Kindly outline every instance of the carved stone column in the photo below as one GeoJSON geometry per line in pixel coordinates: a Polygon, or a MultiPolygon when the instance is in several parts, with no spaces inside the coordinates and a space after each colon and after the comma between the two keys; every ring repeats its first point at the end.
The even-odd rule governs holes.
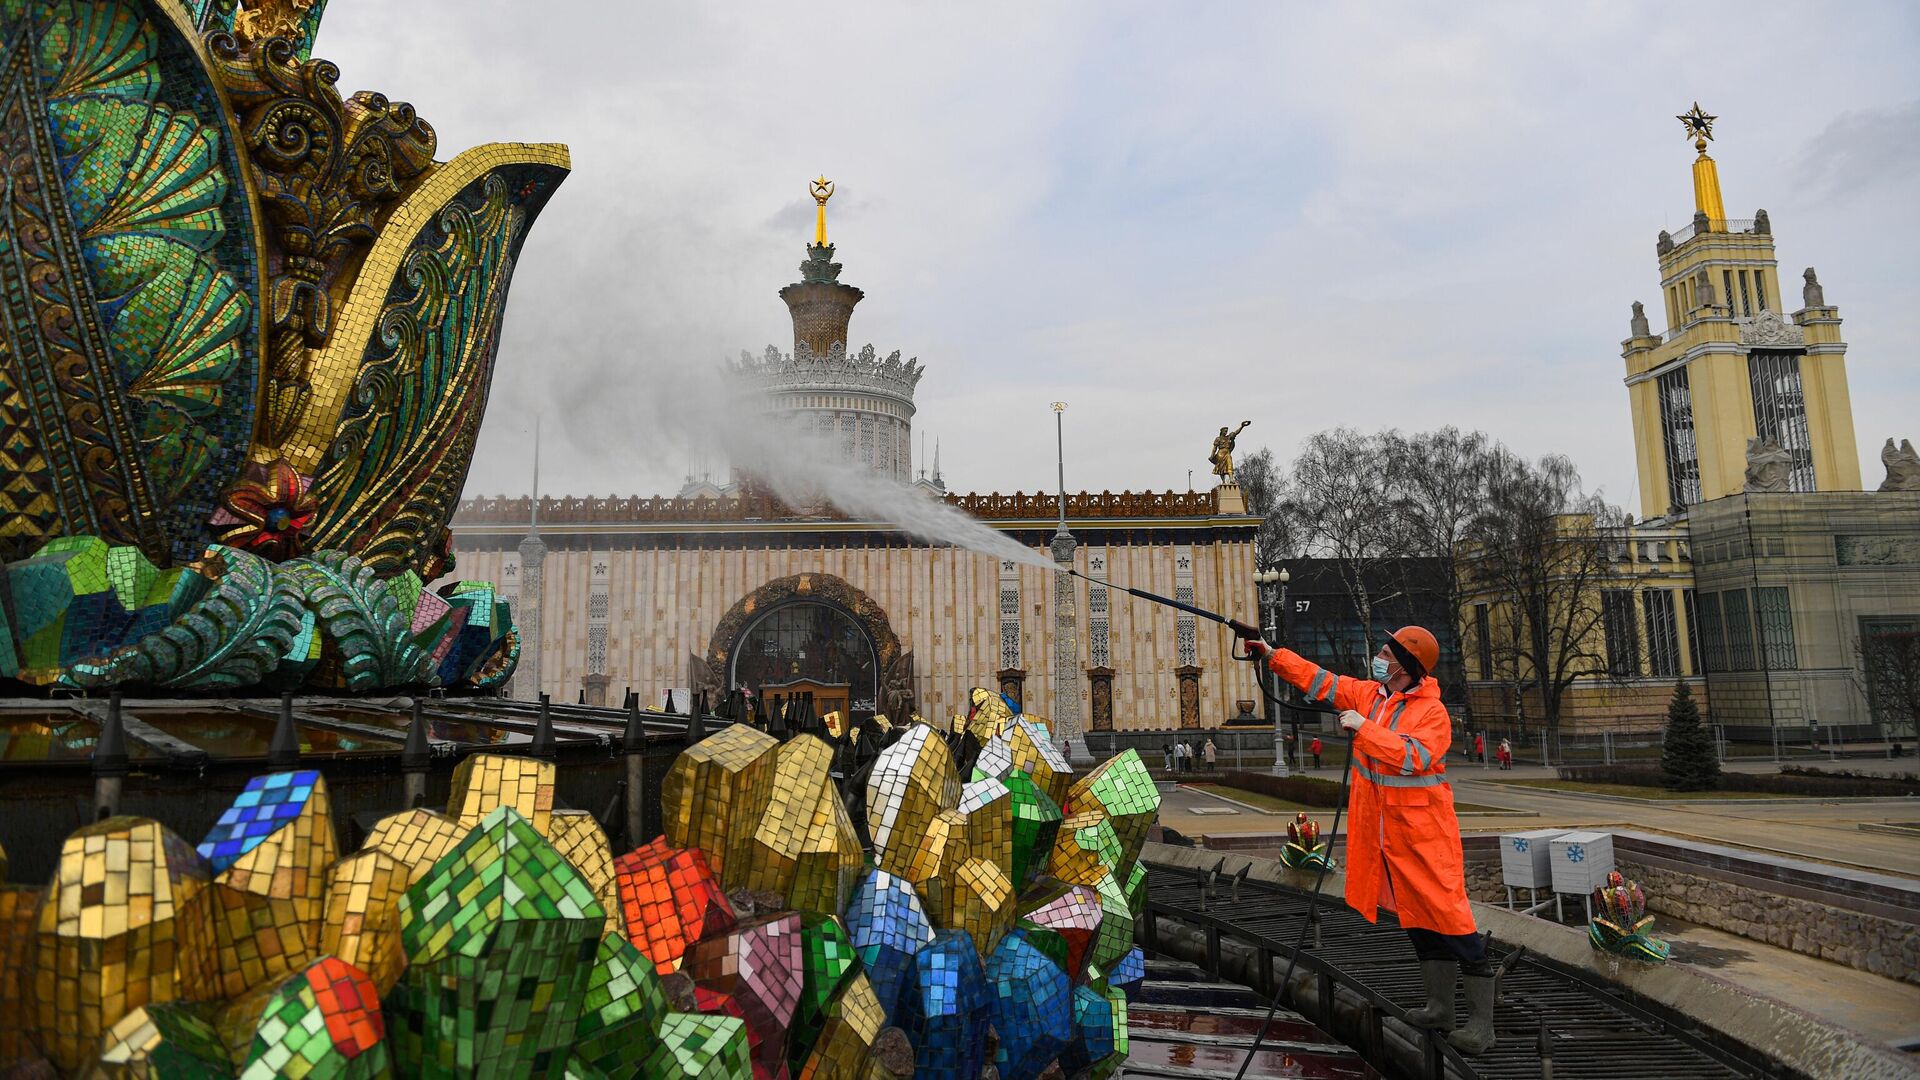
{"type": "MultiPolygon", "coordinates": [[[[1075,751],[1085,755],[1078,691],[1077,602],[1073,576],[1057,572],[1054,576],[1054,698],[1052,719],[1056,736],[1069,741],[1075,751]]],[[[1062,568],[1072,568],[1077,541],[1062,529],[1052,540],[1051,547],[1055,563],[1062,568]]]]}
{"type": "Polygon", "coordinates": [[[1179,725],[1181,729],[1196,729],[1201,727],[1199,681],[1203,669],[1198,666],[1188,664],[1175,668],[1178,689],[1179,725]]]}
{"type": "Polygon", "coordinates": [[[514,613],[521,639],[521,654],[514,678],[515,697],[535,701],[542,690],[542,649],[543,565],[548,549],[534,525],[519,546],[520,566],[520,606],[514,613]]]}

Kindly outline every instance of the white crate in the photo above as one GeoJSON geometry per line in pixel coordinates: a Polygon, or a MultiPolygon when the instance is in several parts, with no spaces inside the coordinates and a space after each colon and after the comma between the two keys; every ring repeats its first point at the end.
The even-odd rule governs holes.
{"type": "Polygon", "coordinates": [[[1565,829],[1539,829],[1500,836],[1502,883],[1509,888],[1544,889],[1551,885],[1550,855],[1549,842],[1565,834],[1565,829]]]}
{"type": "Polygon", "coordinates": [[[1612,834],[1600,832],[1570,832],[1550,841],[1552,886],[1557,894],[1586,894],[1605,883],[1607,874],[1614,869],[1612,834]]]}

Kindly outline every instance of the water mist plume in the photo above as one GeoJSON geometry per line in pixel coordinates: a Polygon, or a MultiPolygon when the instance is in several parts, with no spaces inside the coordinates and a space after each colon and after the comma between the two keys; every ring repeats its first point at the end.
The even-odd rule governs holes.
{"type": "Polygon", "coordinates": [[[692,451],[721,454],[740,472],[752,474],[784,502],[798,507],[824,500],[854,519],[887,523],[918,539],[962,548],[1000,559],[1051,570],[1057,568],[1049,557],[929,494],[847,460],[837,439],[792,431],[739,404],[737,393],[718,368],[644,364],[609,371],[602,368],[593,379],[554,386],[571,421],[565,428],[570,438],[589,432],[618,432],[624,447],[593,446],[603,454],[611,449],[642,460],[665,461],[692,451]]]}

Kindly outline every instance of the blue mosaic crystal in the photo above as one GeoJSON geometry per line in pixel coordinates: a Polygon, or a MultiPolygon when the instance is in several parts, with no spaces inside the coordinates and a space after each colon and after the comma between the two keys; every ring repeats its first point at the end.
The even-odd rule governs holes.
{"type": "Polygon", "coordinates": [[[1144,956],[1142,950],[1136,946],[1126,953],[1116,964],[1109,977],[1110,985],[1119,989],[1130,997],[1136,987],[1144,980],[1145,974],[1144,956]]]}
{"type": "Polygon", "coordinates": [[[910,882],[885,871],[870,869],[854,890],[847,909],[845,922],[852,942],[868,974],[874,990],[891,1023],[900,1015],[901,998],[914,982],[915,955],[935,939],[933,928],[910,882]]]}
{"type": "Polygon", "coordinates": [[[1074,1036],[1059,1057],[1063,1073],[1073,1077],[1085,1070],[1094,1070],[1100,1075],[1108,1075],[1095,1067],[1103,1067],[1109,1071],[1118,1054],[1124,1054],[1126,1048],[1120,1041],[1125,1035],[1125,999],[1116,989],[1104,994],[1088,985],[1075,986],[1073,994],[1074,1036]]]}
{"type": "Polygon", "coordinates": [[[1016,929],[1005,935],[984,964],[989,993],[989,1017],[1000,1039],[995,1060],[1001,1080],[1033,1080],[1046,1069],[1074,1037],[1072,984],[1065,971],[1034,944],[1025,931],[1016,929]]]}
{"type": "Polygon", "coordinates": [[[977,1080],[985,1064],[984,1044],[990,1004],[986,976],[970,934],[961,930],[942,930],[914,956],[914,985],[907,998],[903,1025],[915,1049],[915,1080],[977,1080]]]}
{"type": "Polygon", "coordinates": [[[224,871],[273,832],[300,815],[319,778],[318,771],[303,770],[254,776],[196,849],[209,861],[215,874],[224,871]]]}

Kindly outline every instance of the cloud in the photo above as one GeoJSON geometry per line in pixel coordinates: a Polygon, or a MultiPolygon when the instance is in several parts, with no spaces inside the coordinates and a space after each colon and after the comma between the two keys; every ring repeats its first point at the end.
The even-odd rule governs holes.
{"type": "Polygon", "coordinates": [[[1920,99],[1896,106],[1845,112],[1833,118],[1820,134],[1807,140],[1799,152],[1793,168],[1793,181],[1808,197],[1825,199],[1845,197],[1882,185],[1900,188],[1910,193],[1920,182],[1920,99]]]}

